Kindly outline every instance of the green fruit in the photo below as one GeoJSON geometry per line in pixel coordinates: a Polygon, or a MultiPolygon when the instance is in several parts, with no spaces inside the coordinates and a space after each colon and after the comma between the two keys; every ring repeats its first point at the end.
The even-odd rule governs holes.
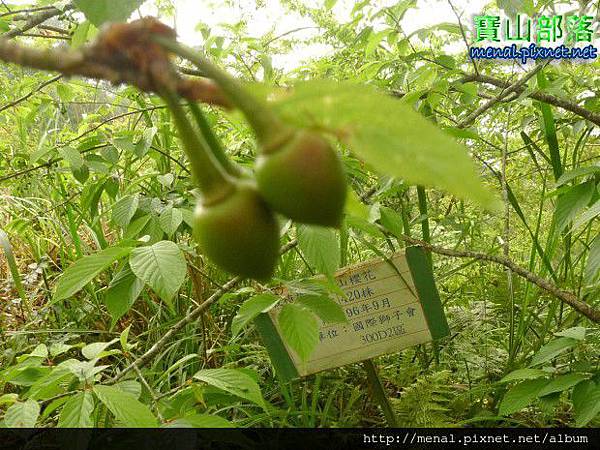
{"type": "Polygon", "coordinates": [[[206,256],[223,269],[237,275],[262,280],[268,279],[274,272],[279,253],[279,227],[273,213],[262,199],[253,185],[247,182],[235,182],[233,191],[220,200],[206,204],[199,203],[194,215],[194,236],[206,256]]]}
{"type": "Polygon", "coordinates": [[[343,166],[337,154],[327,141],[317,134],[306,130],[296,131],[282,146],[257,158],[256,177],[260,192],[268,204],[275,210],[298,222],[317,225],[337,227],[341,224],[346,196],[346,178],[343,166]]]}

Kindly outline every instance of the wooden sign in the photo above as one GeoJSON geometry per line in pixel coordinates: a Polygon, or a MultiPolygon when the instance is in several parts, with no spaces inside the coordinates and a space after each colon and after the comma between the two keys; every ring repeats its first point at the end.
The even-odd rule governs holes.
{"type": "Polygon", "coordinates": [[[344,323],[320,323],[320,341],[308,360],[303,361],[283,340],[277,322],[277,315],[282,307],[274,308],[258,317],[255,322],[279,376],[286,380],[361,361],[385,354],[397,352],[407,347],[439,339],[449,334],[449,328],[439,298],[427,256],[420,247],[409,247],[404,252],[395,254],[390,259],[375,259],[341,269],[335,273],[335,278],[344,295],[334,298],[343,309],[348,321],[344,323]]]}

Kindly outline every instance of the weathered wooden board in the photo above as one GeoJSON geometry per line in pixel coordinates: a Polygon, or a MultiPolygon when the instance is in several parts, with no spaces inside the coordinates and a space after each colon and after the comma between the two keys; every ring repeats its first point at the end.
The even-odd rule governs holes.
{"type": "Polygon", "coordinates": [[[448,327],[426,256],[421,248],[411,247],[404,252],[395,254],[389,260],[375,259],[341,269],[334,276],[344,295],[334,297],[345,312],[348,322],[335,324],[321,323],[320,332],[320,342],[308,360],[304,361],[283,341],[276,319],[281,308],[275,308],[257,319],[257,323],[277,372],[286,379],[302,376],[372,358],[384,354],[396,352],[404,348],[441,338],[449,333],[448,327]]]}

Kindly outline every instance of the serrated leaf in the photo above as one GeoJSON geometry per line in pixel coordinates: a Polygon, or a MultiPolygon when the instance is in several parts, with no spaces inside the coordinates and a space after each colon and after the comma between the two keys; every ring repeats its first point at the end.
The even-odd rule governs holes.
{"type": "Polygon", "coordinates": [[[71,380],[73,378],[73,374],[65,367],[60,365],[53,368],[50,373],[47,374],[36,381],[30,388],[25,397],[35,400],[44,400],[64,392],[64,384],[71,380]]]}
{"type": "Polygon", "coordinates": [[[160,216],[159,219],[160,224],[164,232],[170,237],[174,234],[177,229],[181,224],[183,220],[183,216],[181,210],[177,208],[173,208],[172,206],[167,206],[164,210],[160,216]]]}
{"type": "Polygon", "coordinates": [[[46,345],[42,343],[43,344],[38,344],[30,354],[28,355],[34,357],[47,358],[48,354],[48,349],[46,345]]]}
{"type": "Polygon", "coordinates": [[[58,151],[63,159],[68,162],[72,170],[75,171],[79,170],[84,164],[84,160],[79,151],[71,147],[65,146],[67,147],[63,147],[58,151]]]}
{"type": "Polygon", "coordinates": [[[578,341],[574,339],[566,337],[561,337],[551,341],[547,344],[540,348],[540,349],[534,356],[531,363],[531,366],[536,366],[544,363],[551,360],[563,352],[577,345],[578,341]]]}
{"type": "Polygon", "coordinates": [[[121,0],[117,1],[111,0],[74,0],[74,3],[80,11],[82,11],[87,19],[97,27],[106,22],[119,22],[126,21],[136,9],[143,4],[146,0],[121,0]]]}
{"type": "Polygon", "coordinates": [[[250,401],[264,408],[265,403],[258,385],[256,381],[244,371],[237,369],[221,369],[207,369],[197,372],[194,376],[194,378],[239,397],[250,401]]]}
{"type": "Polygon", "coordinates": [[[35,425],[40,412],[40,407],[38,403],[31,399],[29,399],[24,402],[18,402],[9,407],[4,417],[4,422],[7,428],[33,428],[35,425]]]}
{"type": "Polygon", "coordinates": [[[160,241],[151,246],[138,248],[134,249],[131,253],[129,261],[131,269],[135,275],[151,287],[165,302],[170,303],[184,281],[186,273],[186,261],[177,244],[170,241],[160,241]]]}
{"type": "Polygon", "coordinates": [[[465,148],[413,109],[385,93],[370,87],[325,81],[297,83],[292,94],[275,105],[288,121],[305,126],[316,123],[327,129],[337,129],[346,136],[345,141],[354,153],[368,163],[377,171],[383,174],[405,179],[408,183],[437,187],[448,191],[461,198],[467,198],[487,208],[499,209],[498,197],[483,185],[477,174],[476,167],[465,148]]]}
{"type": "Polygon", "coordinates": [[[502,383],[509,382],[519,380],[536,379],[542,377],[549,377],[549,374],[539,369],[523,368],[525,369],[519,369],[509,373],[499,381],[502,383]]]}
{"type": "Polygon", "coordinates": [[[94,397],[90,391],[84,391],[70,397],[62,409],[59,417],[58,426],[60,428],[89,428],[93,427],[93,420],[92,415],[95,405],[94,397]]]}
{"type": "Polygon", "coordinates": [[[174,175],[172,173],[168,173],[166,174],[157,176],[157,180],[162,186],[167,187],[171,186],[173,183],[174,179],[174,175]]]}
{"type": "Polygon", "coordinates": [[[127,247],[109,247],[95,254],[83,257],[67,268],[59,280],[57,286],[54,297],[53,302],[59,301],[68,298],[76,293],[117,260],[125,256],[131,252],[131,248],[127,247]]]}
{"type": "Polygon", "coordinates": [[[139,206],[139,197],[136,193],[136,195],[129,195],[125,196],[120,199],[113,205],[112,212],[112,218],[113,222],[123,228],[126,228],[129,224],[139,206]]]}
{"type": "Polygon", "coordinates": [[[544,396],[553,393],[558,392],[562,392],[576,385],[582,381],[590,377],[588,376],[577,373],[571,373],[569,374],[561,375],[550,380],[547,385],[542,388],[538,394],[538,396],[544,396]]]}
{"type": "Polygon", "coordinates": [[[141,395],[142,391],[142,387],[140,383],[134,380],[125,380],[115,384],[114,386],[124,392],[126,392],[132,395],[137,399],[139,399],[141,395]]]}
{"type": "Polygon", "coordinates": [[[131,394],[113,386],[94,385],[93,390],[98,399],[109,409],[122,426],[137,428],[151,428],[157,426],[157,420],[146,405],[140,402],[131,394]]]}
{"type": "Polygon", "coordinates": [[[269,311],[278,301],[278,297],[272,294],[264,293],[255,296],[243,302],[234,318],[233,318],[231,326],[232,335],[235,336],[250,322],[260,314],[269,311]]]}
{"type": "Polygon", "coordinates": [[[582,427],[586,425],[600,413],[600,386],[589,379],[576,385],[572,394],[572,399],[574,410],[575,422],[577,427],[582,427]]]}
{"type": "Polygon", "coordinates": [[[124,136],[120,136],[112,140],[112,144],[119,150],[125,153],[133,153],[135,150],[135,146],[132,139],[132,136],[128,135],[124,136]]]}
{"type": "Polygon", "coordinates": [[[116,338],[108,342],[97,342],[91,343],[83,347],[81,350],[82,355],[88,360],[92,360],[98,357],[98,355],[111,345],[118,340],[116,338]]]}
{"type": "Polygon", "coordinates": [[[103,158],[108,162],[113,164],[117,164],[120,158],[120,156],[118,150],[113,146],[106,146],[100,150],[100,152],[103,158]]]}
{"type": "Polygon", "coordinates": [[[295,351],[302,360],[307,360],[316,347],[319,341],[319,326],[314,314],[308,308],[294,304],[285,304],[282,308],[277,317],[278,324],[285,342],[295,351]]]}
{"type": "Polygon", "coordinates": [[[316,226],[300,225],[298,228],[298,244],[302,252],[309,264],[319,272],[330,275],[338,268],[340,256],[340,252],[339,241],[334,231],[329,228],[316,226]]]}
{"type": "Polygon", "coordinates": [[[519,383],[510,388],[505,394],[499,407],[499,415],[505,416],[521,410],[530,404],[538,395],[540,391],[549,381],[545,379],[536,379],[532,380],[526,380],[519,383]]]}
{"type": "Polygon", "coordinates": [[[330,323],[336,323],[347,322],[347,318],[341,306],[336,302],[327,296],[315,295],[302,295],[296,298],[295,302],[300,305],[304,306],[310,310],[320,318],[323,322],[330,323]]]}
{"type": "Polygon", "coordinates": [[[113,324],[117,322],[124,314],[128,312],[131,307],[139,296],[144,286],[144,282],[136,276],[131,270],[128,263],[123,268],[111,281],[105,294],[104,301],[111,316],[113,324]]]}

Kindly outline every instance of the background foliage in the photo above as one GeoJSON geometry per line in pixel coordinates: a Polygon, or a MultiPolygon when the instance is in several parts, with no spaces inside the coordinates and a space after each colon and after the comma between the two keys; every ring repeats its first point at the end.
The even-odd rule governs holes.
{"type": "MultiPolygon", "coordinates": [[[[408,34],[402,30],[402,17],[417,4],[409,0],[382,6],[375,0],[354,3],[348,21],[339,22],[333,13],[335,0],[316,8],[300,2],[281,2],[288,12],[310,19],[319,32],[304,39],[294,34],[257,36],[243,22],[213,30],[198,18],[204,49],[213,59],[255,86],[257,92],[271,92],[276,110],[291,123],[317,126],[338,137],[353,190],[343,227],[338,231],[286,224],[281,243],[289,245],[269,286],[252,282],[234,283],[199,254],[189,233],[195,189],[168,114],[159,98],[132,89],[76,78],[68,79],[7,64],[0,65],[0,309],[0,413],[3,426],[89,427],[94,426],[254,426],[313,427],[385,425],[385,419],[371,396],[363,366],[352,365],[287,383],[279,383],[250,319],[279,300],[268,289],[282,283],[294,289],[304,288],[294,281],[403,248],[405,234],[444,248],[504,256],[594,306],[600,304],[600,180],[598,123],[590,119],[600,115],[598,62],[548,64],[516,93],[503,98],[502,82],[514,83],[532,68],[510,63],[473,65],[459,52],[446,51],[472,39],[467,16],[408,34]],[[275,68],[273,59],[314,43],[330,45],[330,53],[290,68],[275,68]],[[216,301],[173,332],[174,325],[209,298],[216,301]],[[468,123],[462,122],[491,99],[499,100],[468,123]],[[140,366],[131,363],[149,353],[140,366]],[[340,132],[349,126],[352,139],[340,132]]],[[[438,345],[423,345],[375,360],[400,426],[591,426],[600,424],[599,327],[547,292],[499,266],[473,258],[452,258],[433,254],[434,271],[453,334],[438,345]]],[[[73,3],[41,1],[32,6],[0,5],[0,30],[29,45],[78,47],[93,37],[104,20],[124,20],[143,3],[136,0],[119,2],[78,0],[73,3]],[[53,12],[58,11],[36,28],[16,33],[30,14],[53,12]]],[[[240,115],[209,107],[209,120],[237,164],[251,171],[256,142],[240,115]]],[[[301,353],[309,354],[317,339],[315,313],[323,320],[336,320],[337,310],[307,302],[287,309],[284,318],[289,342],[301,353]]],[[[167,0],[155,1],[162,20],[169,22],[174,8],[167,0]]],[[[551,2],[531,2],[538,13],[552,13],[551,2]]],[[[488,8],[509,8],[512,2],[491,3],[488,8]]]]}

